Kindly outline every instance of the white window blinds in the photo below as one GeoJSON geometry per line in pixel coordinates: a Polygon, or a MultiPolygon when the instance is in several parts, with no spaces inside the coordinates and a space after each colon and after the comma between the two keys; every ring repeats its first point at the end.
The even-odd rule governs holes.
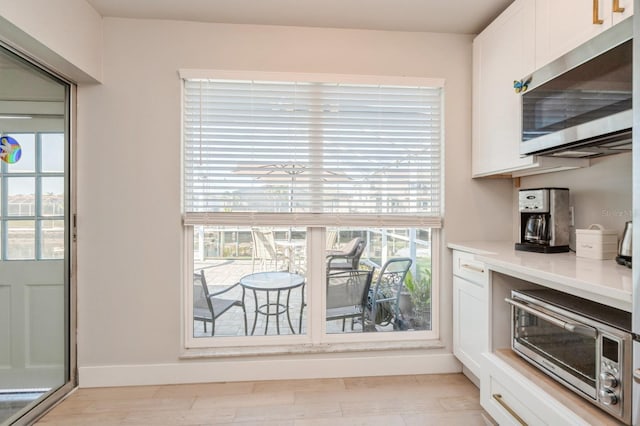
{"type": "Polygon", "coordinates": [[[282,213],[339,215],[400,215],[440,217],[442,88],[433,87],[274,81],[201,79],[184,79],[184,207],[187,219],[210,213],[282,213]]]}

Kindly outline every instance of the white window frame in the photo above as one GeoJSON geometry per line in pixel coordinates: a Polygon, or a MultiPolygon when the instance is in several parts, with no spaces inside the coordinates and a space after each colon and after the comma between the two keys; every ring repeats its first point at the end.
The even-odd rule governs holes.
{"type": "Polygon", "coordinates": [[[332,221],[327,215],[320,218],[317,214],[279,213],[214,213],[190,214],[189,223],[183,224],[183,250],[185,263],[182,288],[183,326],[183,358],[200,357],[221,357],[239,355],[253,355],[338,352],[377,349],[441,348],[439,316],[441,247],[441,223],[444,212],[444,111],[445,85],[443,79],[361,75],[313,74],[184,69],[179,71],[181,91],[183,90],[182,80],[199,78],[245,80],[314,81],[357,84],[380,84],[441,87],[442,93],[440,152],[441,156],[440,217],[365,215],[332,221]],[[324,250],[326,227],[334,226],[427,228],[431,229],[432,295],[431,330],[394,332],[327,334],[324,313],[326,309],[324,276],[326,266],[323,256],[308,256],[306,293],[307,333],[302,335],[271,335],[235,336],[193,337],[193,225],[199,224],[221,226],[270,226],[274,227],[294,225],[307,227],[307,254],[324,250]]]}

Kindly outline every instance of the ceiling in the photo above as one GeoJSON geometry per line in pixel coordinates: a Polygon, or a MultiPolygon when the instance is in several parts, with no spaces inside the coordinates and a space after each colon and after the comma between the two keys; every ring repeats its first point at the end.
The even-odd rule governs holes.
{"type": "Polygon", "coordinates": [[[458,33],[463,34],[477,34],[514,0],[304,0],[87,0],[103,17],[114,17],[148,19],[160,19],[243,24],[298,26],[380,30],[458,33]]]}

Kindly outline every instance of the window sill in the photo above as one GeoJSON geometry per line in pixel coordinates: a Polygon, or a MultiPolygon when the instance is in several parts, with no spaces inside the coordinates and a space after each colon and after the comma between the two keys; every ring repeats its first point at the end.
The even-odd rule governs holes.
{"type": "Polygon", "coordinates": [[[305,344],[271,346],[249,347],[192,348],[183,349],[180,359],[222,358],[243,356],[247,357],[258,356],[325,354],[365,352],[405,351],[406,350],[430,350],[441,349],[445,347],[442,341],[438,340],[428,340],[424,341],[382,342],[340,343],[331,343],[311,345],[305,344]]]}

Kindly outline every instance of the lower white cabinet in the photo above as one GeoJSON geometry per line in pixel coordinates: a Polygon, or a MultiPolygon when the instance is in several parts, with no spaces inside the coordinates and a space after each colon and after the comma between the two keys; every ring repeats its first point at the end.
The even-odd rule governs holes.
{"type": "Polygon", "coordinates": [[[482,255],[488,250],[493,250],[489,244],[465,251],[465,246],[456,243],[452,253],[453,293],[453,353],[463,364],[471,379],[480,385],[480,403],[489,415],[500,425],[604,426],[622,424],[590,401],[545,373],[511,349],[511,308],[503,301],[513,289],[526,289],[541,288],[542,284],[526,281],[518,276],[519,263],[509,268],[500,256],[482,255]],[[496,258],[500,263],[493,263],[496,258]]]}
{"type": "Polygon", "coordinates": [[[500,426],[513,425],[520,426],[520,425],[587,426],[592,424],[559,402],[544,389],[525,377],[518,371],[495,354],[491,353],[484,353],[481,358],[480,395],[482,406],[500,426]]]}
{"type": "Polygon", "coordinates": [[[487,272],[483,264],[474,260],[473,255],[469,253],[454,251],[453,256],[454,263],[453,272],[453,353],[475,376],[480,377],[480,355],[488,350],[488,329],[489,331],[487,300],[488,283],[487,272]]]}

